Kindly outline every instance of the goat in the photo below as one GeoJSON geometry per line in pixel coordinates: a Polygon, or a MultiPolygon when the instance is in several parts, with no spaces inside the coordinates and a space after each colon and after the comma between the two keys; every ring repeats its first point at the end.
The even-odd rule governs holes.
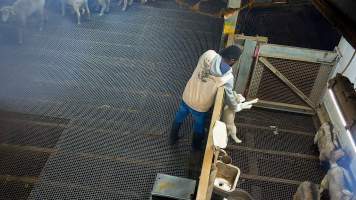
{"type": "Polygon", "coordinates": [[[308,181],[303,181],[298,187],[296,192],[293,196],[293,200],[320,200],[319,186],[315,184],[308,181]]]}
{"type": "Polygon", "coordinates": [[[62,8],[62,15],[65,16],[65,8],[66,4],[72,6],[77,16],[77,21],[78,25],[81,24],[81,19],[80,21],[81,15],[81,11],[83,15],[86,11],[88,15],[88,18],[90,18],[90,12],[88,4],[88,0],[61,0],[62,8]]]}
{"type": "Polygon", "coordinates": [[[133,0],[119,0],[118,5],[119,6],[121,6],[122,2],[123,4],[122,11],[125,11],[127,8],[127,6],[131,6],[133,2],[133,0]]]}
{"type": "Polygon", "coordinates": [[[24,39],[24,30],[26,26],[26,24],[27,18],[37,12],[40,14],[40,31],[42,31],[44,22],[44,16],[45,0],[18,0],[15,2],[10,6],[5,6],[0,9],[2,20],[3,22],[7,22],[11,17],[16,17],[16,22],[19,23],[18,31],[18,35],[19,43],[22,44],[24,39]]]}
{"type": "Polygon", "coordinates": [[[104,14],[104,12],[109,12],[110,6],[110,0],[97,0],[97,3],[101,6],[101,10],[99,16],[103,16],[104,14]]]}
{"type": "Polygon", "coordinates": [[[314,144],[317,144],[320,154],[319,155],[319,159],[321,162],[326,161],[330,159],[331,151],[332,153],[335,149],[335,145],[332,138],[332,133],[330,129],[330,126],[328,122],[324,122],[326,123],[323,123],[317,132],[314,138],[314,144]]]}
{"type": "MultiPolygon", "coordinates": [[[[227,105],[224,108],[223,112],[222,121],[226,123],[227,130],[228,136],[229,134],[236,143],[241,143],[242,141],[236,136],[237,130],[235,123],[235,114],[236,112],[227,105]]],[[[258,99],[256,99],[249,101],[245,102],[245,98],[240,94],[238,94],[235,92],[234,91],[234,95],[238,103],[238,112],[244,109],[250,109],[252,106],[252,104],[257,103],[258,99]]]]}
{"type": "Polygon", "coordinates": [[[343,156],[344,156],[344,152],[341,150],[336,150],[331,153],[330,160],[330,168],[320,184],[320,190],[319,192],[321,193],[326,189],[330,190],[329,191],[330,200],[351,200],[353,197],[353,195],[349,190],[345,189],[344,168],[341,167],[337,165],[336,161],[343,156]]]}

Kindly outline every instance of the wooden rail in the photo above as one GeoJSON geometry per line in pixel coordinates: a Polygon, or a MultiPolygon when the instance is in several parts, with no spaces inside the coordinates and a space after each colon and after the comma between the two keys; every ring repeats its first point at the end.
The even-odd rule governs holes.
{"type": "Polygon", "coordinates": [[[205,151],[200,177],[197,194],[196,200],[206,200],[207,196],[208,189],[209,183],[209,178],[212,165],[214,151],[213,153],[213,143],[212,134],[214,125],[216,121],[220,119],[221,114],[223,105],[224,89],[225,88],[221,87],[218,90],[215,100],[214,108],[211,120],[209,132],[206,146],[205,151]]]}

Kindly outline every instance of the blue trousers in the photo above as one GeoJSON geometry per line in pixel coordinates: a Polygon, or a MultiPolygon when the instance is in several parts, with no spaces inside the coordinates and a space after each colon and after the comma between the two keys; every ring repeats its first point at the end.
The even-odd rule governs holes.
{"type": "Polygon", "coordinates": [[[193,127],[194,133],[199,135],[202,136],[204,135],[205,115],[206,117],[207,112],[198,112],[191,108],[182,100],[179,106],[179,108],[176,114],[175,118],[174,123],[179,124],[183,122],[189,114],[191,114],[193,118],[193,127]]]}

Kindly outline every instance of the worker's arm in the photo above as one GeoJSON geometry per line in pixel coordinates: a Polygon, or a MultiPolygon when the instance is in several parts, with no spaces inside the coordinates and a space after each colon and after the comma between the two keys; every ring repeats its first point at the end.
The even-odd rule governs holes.
{"type": "Polygon", "coordinates": [[[224,86],[225,90],[225,100],[227,105],[236,112],[238,112],[239,111],[238,104],[237,100],[233,93],[233,88],[234,80],[232,77],[230,80],[226,82],[224,86]]]}

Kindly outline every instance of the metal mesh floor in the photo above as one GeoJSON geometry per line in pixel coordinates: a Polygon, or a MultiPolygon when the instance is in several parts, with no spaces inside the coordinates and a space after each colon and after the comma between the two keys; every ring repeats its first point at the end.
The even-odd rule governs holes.
{"type": "Polygon", "coordinates": [[[241,176],[237,187],[248,190],[254,198],[260,200],[291,199],[297,188],[300,182],[309,181],[319,184],[325,174],[320,165],[318,157],[318,152],[313,142],[315,132],[312,117],[303,115],[258,108],[239,112],[236,118],[236,124],[238,128],[237,136],[242,139],[243,143],[236,145],[231,140],[227,148],[228,154],[232,156],[233,164],[241,169],[241,176]],[[277,126],[279,134],[275,134],[269,126],[277,126]]]}
{"type": "MultiPolygon", "coordinates": [[[[161,173],[184,177],[188,177],[188,161],[190,157],[190,134],[191,120],[185,123],[182,132],[184,137],[178,147],[169,147],[167,140],[167,133],[186,82],[192,72],[201,53],[209,49],[218,49],[222,27],[222,20],[199,15],[180,8],[173,1],[163,1],[149,2],[146,6],[135,4],[125,12],[113,7],[110,13],[100,18],[95,12],[90,21],[83,18],[82,25],[75,25],[75,17],[68,12],[66,17],[62,18],[54,0],[49,16],[49,20],[42,32],[38,31],[35,17],[29,21],[24,44],[20,46],[16,44],[15,29],[12,25],[0,23],[0,71],[0,83],[3,87],[0,91],[0,162],[5,164],[0,171],[0,199],[118,199],[123,200],[148,199],[156,174],[161,173]]],[[[3,1],[1,5],[11,1],[3,1]]]]}
{"type": "MultiPolygon", "coordinates": [[[[246,35],[259,35],[268,37],[269,43],[308,48],[315,49],[329,50],[332,51],[338,43],[341,36],[338,32],[322,15],[311,3],[311,1],[307,1],[308,3],[294,4],[290,1],[291,5],[287,6],[255,7],[255,8],[242,10],[239,14],[238,25],[239,23],[238,31],[246,35]]],[[[248,2],[247,0],[243,0],[244,3],[248,2]]]]}

